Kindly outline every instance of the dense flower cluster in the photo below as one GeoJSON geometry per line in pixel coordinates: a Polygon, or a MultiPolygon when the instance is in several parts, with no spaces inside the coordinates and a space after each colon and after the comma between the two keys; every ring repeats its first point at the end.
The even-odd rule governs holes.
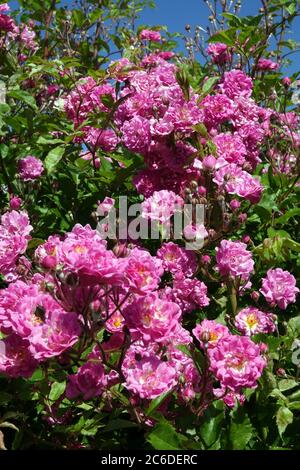
{"type": "MultiPolygon", "coordinates": [[[[287,179],[298,174],[296,151],[300,146],[298,115],[292,112],[280,112],[256,104],[255,74],[247,75],[234,60],[234,48],[222,43],[211,43],[208,47],[208,69],[218,73],[209,87],[210,77],[202,76],[195,88],[184,66],[173,63],[174,54],[163,49],[162,32],[143,28],[131,42],[140,46],[141,54],[130,53],[95,73],[80,78],[75,65],[64,69],[54,61],[54,74],[44,88],[34,95],[37,105],[48,100],[63,116],[67,131],[54,130],[51,135],[59,145],[57,161],[64,141],[71,151],[59,164],[70,163],[67,178],[57,181],[51,171],[51,158],[42,159],[50,144],[44,137],[37,140],[37,158],[21,151],[15,162],[17,186],[10,188],[10,169],[1,190],[9,193],[0,226],[0,373],[10,378],[29,377],[39,368],[47,371],[59,363],[66,385],[61,397],[75,403],[96,398],[110,411],[116,395],[121,396],[128,413],[136,413],[141,424],[152,425],[145,413],[150,401],[166,394],[164,405],[172,417],[177,406],[188,407],[198,419],[212,402],[219,399],[231,408],[246,401],[246,389],[255,389],[267,364],[268,347],[254,336],[278,334],[276,308],[283,310],[295,302],[298,291],[294,275],[275,266],[262,278],[265,269],[257,260],[251,237],[241,231],[250,211],[249,223],[256,224],[259,213],[269,212],[269,207],[253,207],[261,201],[267,177],[277,187],[276,173],[285,173],[287,179]],[[120,186],[133,201],[141,201],[141,221],[156,228],[159,236],[146,242],[117,234],[107,239],[108,224],[96,229],[83,224],[77,205],[95,204],[94,221],[113,212],[120,226],[123,220],[117,197],[120,186]],[[57,231],[40,235],[37,219],[44,209],[40,207],[28,218],[26,191],[33,189],[39,202],[49,198],[49,194],[37,193],[44,182],[68,199],[69,176],[72,185],[91,187],[91,192],[69,203],[64,222],[57,231]],[[190,219],[182,228],[180,242],[176,236],[175,222],[189,213],[190,219]],[[57,74],[62,80],[62,88],[54,83],[57,74]],[[37,233],[28,245],[33,230],[30,219],[37,233]],[[261,171],[261,164],[267,155],[268,162],[261,171]],[[190,241],[201,241],[193,250],[190,241]],[[116,181],[109,178],[116,168],[116,181]]],[[[21,63],[38,49],[32,23],[17,26],[9,16],[7,3],[0,6],[0,31],[3,43],[18,42],[21,63]]],[[[279,64],[261,57],[254,66],[260,78],[269,77],[265,72],[278,70],[279,64]]],[[[35,86],[32,78],[22,83],[21,95],[15,90],[11,95],[23,98],[33,106],[32,96],[23,91],[35,86]]],[[[265,224],[272,236],[274,219],[281,210],[274,202],[271,225],[265,224]]],[[[55,213],[60,215],[60,207],[52,196],[55,213]]],[[[286,79],[280,86],[286,90],[292,85],[286,79]]],[[[270,257],[268,267],[276,265],[270,257]]]]}

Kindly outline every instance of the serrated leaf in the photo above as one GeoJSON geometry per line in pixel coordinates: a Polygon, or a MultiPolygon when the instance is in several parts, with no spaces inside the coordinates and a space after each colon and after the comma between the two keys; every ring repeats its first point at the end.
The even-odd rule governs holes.
{"type": "Polygon", "coordinates": [[[184,442],[188,440],[186,437],[177,433],[172,425],[165,420],[156,425],[152,432],[148,435],[147,441],[151,444],[154,449],[159,450],[179,450],[184,449],[184,442]]]}
{"type": "Polygon", "coordinates": [[[276,414],[276,421],[279,433],[281,437],[284,433],[288,425],[292,423],[293,421],[293,414],[291,410],[285,406],[281,406],[283,407],[280,407],[276,414]]]}
{"type": "Polygon", "coordinates": [[[232,421],[230,425],[229,432],[229,439],[233,450],[241,450],[245,449],[252,436],[253,432],[253,427],[250,420],[248,416],[242,413],[239,413],[239,409],[238,412],[234,413],[232,421]]]}

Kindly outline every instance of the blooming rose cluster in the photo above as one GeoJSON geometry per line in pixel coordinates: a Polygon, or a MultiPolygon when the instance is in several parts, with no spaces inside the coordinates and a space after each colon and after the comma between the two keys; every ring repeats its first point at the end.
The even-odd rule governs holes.
{"type": "Polygon", "coordinates": [[[30,376],[39,363],[53,357],[58,356],[77,342],[81,329],[77,314],[65,311],[58,302],[54,300],[52,296],[42,291],[36,283],[27,284],[22,281],[16,281],[0,292],[0,331],[6,335],[4,342],[8,349],[8,358],[3,353],[0,359],[0,372],[14,377],[23,375],[24,367],[28,363],[25,369],[25,376],[30,376]]]}
{"type": "MultiPolygon", "coordinates": [[[[93,350],[76,373],[69,376],[66,394],[70,399],[81,395],[85,399],[100,395],[107,388],[125,378],[125,386],[139,397],[149,399],[174,388],[185,401],[195,396],[200,377],[192,360],[181,353],[175,345],[191,343],[190,333],[182,327],[182,312],[208,306],[207,288],[200,280],[191,278],[198,267],[196,255],[172,243],[164,245],[157,256],[151,256],[149,252],[137,247],[129,248],[119,257],[110,249],[97,231],[77,224],[72,231],[62,237],[53,235],[35,250],[35,263],[39,270],[36,274],[23,276],[23,280],[16,280],[0,291],[0,330],[5,336],[5,352],[1,352],[0,371],[12,377],[30,376],[40,363],[63,355],[75,347],[84,328],[94,332],[105,328],[111,337],[93,350]],[[124,356],[124,364],[135,363],[134,368],[123,365],[121,377],[108,368],[105,361],[112,351],[121,351],[129,334],[132,344],[124,356]],[[168,293],[160,284],[164,271],[174,273],[173,291],[168,293]],[[139,374],[149,377],[153,386],[145,385],[139,374]],[[172,256],[178,257],[179,263],[172,262],[172,256]]],[[[28,224],[28,217],[22,213],[13,211],[3,216],[2,225],[13,231],[19,217],[28,224]]],[[[110,210],[115,201],[107,197],[102,204],[104,210],[110,210]]],[[[21,253],[25,251],[27,244],[23,241],[21,253]]]]}

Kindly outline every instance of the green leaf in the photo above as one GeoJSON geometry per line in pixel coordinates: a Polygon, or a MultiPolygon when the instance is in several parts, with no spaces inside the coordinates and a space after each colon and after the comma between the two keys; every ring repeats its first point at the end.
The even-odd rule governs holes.
{"type": "Polygon", "coordinates": [[[216,449],[220,448],[220,437],[222,426],[224,419],[224,413],[223,409],[218,410],[212,406],[204,415],[199,431],[199,433],[207,448],[216,450],[216,449]]]}
{"type": "Polygon", "coordinates": [[[238,411],[233,413],[233,418],[229,430],[229,439],[233,450],[241,450],[245,449],[252,436],[253,432],[253,428],[249,417],[245,414],[239,409],[238,411]]]}
{"type": "Polygon", "coordinates": [[[162,420],[159,424],[157,424],[153,430],[148,436],[147,441],[151,444],[154,449],[161,450],[179,450],[184,449],[184,443],[188,439],[182,435],[177,433],[172,425],[166,420],[162,420]]]}
{"type": "Polygon", "coordinates": [[[8,96],[10,97],[18,100],[21,101],[29,106],[34,110],[37,111],[38,108],[37,107],[35,99],[32,95],[25,91],[21,90],[12,90],[8,92],[8,96]]]}
{"type": "Polygon", "coordinates": [[[278,382],[278,387],[280,391],[284,391],[289,390],[299,385],[299,383],[293,379],[283,379],[278,382]]]}
{"type": "Polygon", "coordinates": [[[214,85],[219,81],[219,77],[210,77],[204,82],[202,90],[204,94],[210,92],[214,85]]]}
{"type": "Polygon", "coordinates": [[[101,433],[103,433],[121,429],[132,428],[139,426],[135,423],[124,419],[115,419],[111,421],[110,421],[106,427],[101,430],[101,433]]]}
{"type": "Polygon", "coordinates": [[[65,149],[64,147],[57,147],[53,149],[47,154],[47,155],[44,162],[44,165],[49,174],[50,173],[55,169],[55,168],[61,159],[64,153],[65,149]]]}
{"type": "Polygon", "coordinates": [[[238,27],[242,26],[242,22],[240,18],[237,16],[233,14],[226,12],[227,13],[222,13],[222,16],[229,20],[228,23],[229,25],[234,27],[238,27]]]}
{"type": "Polygon", "coordinates": [[[290,4],[286,5],[285,8],[288,12],[290,15],[294,15],[296,11],[297,7],[296,2],[290,2],[290,4]]]}
{"type": "Polygon", "coordinates": [[[80,28],[83,24],[84,23],[86,18],[83,12],[83,11],[77,9],[72,11],[72,18],[76,26],[80,28]]]}
{"type": "Polygon", "coordinates": [[[289,403],[289,409],[292,410],[300,410],[300,401],[294,401],[296,402],[289,403]]]}
{"type": "Polygon", "coordinates": [[[64,393],[66,386],[66,381],[62,381],[64,382],[55,382],[52,384],[49,396],[49,400],[51,401],[55,401],[64,393]]]}
{"type": "Polygon", "coordinates": [[[281,437],[284,433],[288,425],[292,423],[293,421],[293,413],[285,406],[281,406],[283,407],[280,407],[276,414],[276,421],[279,433],[281,437]]]}
{"type": "Polygon", "coordinates": [[[170,393],[170,391],[167,391],[158,397],[152,400],[150,404],[150,405],[146,411],[146,416],[150,416],[163,402],[165,399],[170,393]]]}
{"type": "Polygon", "coordinates": [[[298,316],[292,318],[288,321],[287,330],[289,336],[293,338],[295,338],[299,336],[300,334],[300,315],[296,315],[298,316]]]}
{"type": "Polygon", "coordinates": [[[294,217],[300,214],[300,208],[294,208],[289,210],[285,213],[285,214],[274,220],[274,225],[281,224],[286,224],[290,218],[294,217]]]}
{"type": "Polygon", "coordinates": [[[221,42],[226,44],[230,46],[234,46],[235,42],[236,30],[234,29],[228,29],[230,30],[222,31],[221,31],[215,34],[210,38],[208,42],[221,42]]]}

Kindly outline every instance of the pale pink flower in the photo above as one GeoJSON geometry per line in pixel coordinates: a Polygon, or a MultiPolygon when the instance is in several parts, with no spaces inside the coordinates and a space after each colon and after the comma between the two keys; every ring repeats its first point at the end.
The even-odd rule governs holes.
{"type": "Polygon", "coordinates": [[[160,191],[155,191],[152,196],[146,199],[142,204],[142,217],[159,222],[159,223],[164,224],[168,223],[176,211],[181,210],[184,203],[183,199],[172,191],[162,190],[160,191]]]}

